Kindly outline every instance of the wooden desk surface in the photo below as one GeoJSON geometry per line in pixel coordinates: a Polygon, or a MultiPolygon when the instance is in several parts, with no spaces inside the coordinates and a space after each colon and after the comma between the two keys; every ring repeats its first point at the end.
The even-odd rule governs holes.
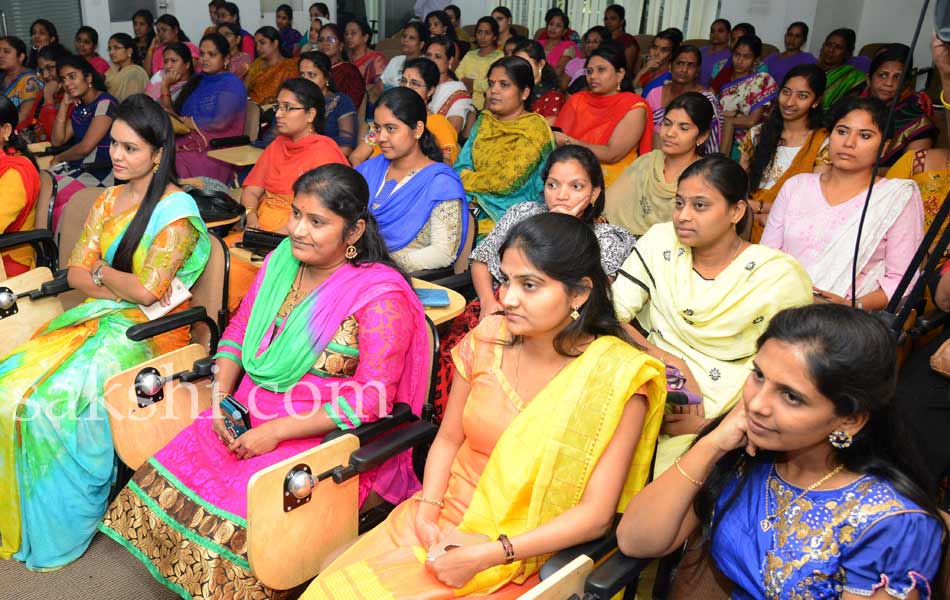
{"type": "Polygon", "coordinates": [[[207,153],[209,157],[237,166],[247,166],[255,164],[263,151],[262,149],[247,145],[235,147],[211,150],[207,153]]]}
{"type": "MultiPolygon", "coordinates": [[[[444,289],[449,295],[450,304],[446,307],[428,307],[424,310],[431,320],[437,325],[450,321],[462,313],[466,306],[465,298],[456,291],[440,286],[434,283],[412,278],[412,287],[422,289],[444,289]]],[[[249,251],[242,248],[230,248],[230,255],[245,262],[258,265],[262,264],[263,258],[259,257],[253,257],[249,251]]]]}
{"type": "Polygon", "coordinates": [[[53,156],[48,155],[46,156],[42,156],[36,157],[37,164],[40,170],[44,170],[50,167],[52,162],[53,156]]]}
{"type": "Polygon", "coordinates": [[[38,142],[32,143],[27,146],[28,150],[32,153],[36,153],[41,152],[45,150],[51,146],[50,142],[38,142]]]}

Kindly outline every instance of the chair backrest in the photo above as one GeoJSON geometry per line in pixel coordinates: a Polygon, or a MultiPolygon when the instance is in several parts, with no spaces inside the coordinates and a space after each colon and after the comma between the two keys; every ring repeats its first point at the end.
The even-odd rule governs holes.
{"type": "Polygon", "coordinates": [[[376,50],[381,53],[389,59],[402,54],[401,37],[401,31],[396,34],[379,42],[375,47],[376,50]]]}
{"type": "MultiPolygon", "coordinates": [[[[105,190],[100,187],[87,187],[74,193],[67,204],[63,208],[55,235],[59,252],[59,268],[64,269],[68,268],[69,258],[81,235],[87,217],[95,201],[105,190]]],[[[86,296],[77,290],[71,290],[60,295],[60,300],[63,306],[64,310],[68,310],[85,300],[86,296]]]]}
{"type": "Polygon", "coordinates": [[[253,142],[258,139],[261,121],[261,107],[255,102],[248,100],[246,110],[246,116],[245,121],[244,134],[253,142]]]}
{"type": "Polygon", "coordinates": [[[35,208],[35,229],[51,229],[50,211],[53,206],[53,202],[58,190],[56,179],[49,171],[44,169],[39,172],[40,178],[40,189],[35,208]]]}
{"type": "Polygon", "coordinates": [[[640,34],[634,36],[641,50],[641,56],[645,56],[647,51],[652,45],[655,35],[645,34],[640,34]]]}
{"type": "MultiPolygon", "coordinates": [[[[529,31],[527,27],[522,25],[517,24],[513,24],[509,27],[518,35],[522,37],[528,37],[529,31]]],[[[474,38],[474,26],[471,33],[474,38]]]]}
{"type": "Polygon", "coordinates": [[[779,52],[779,50],[776,46],[766,43],[762,43],[762,51],[761,58],[764,59],[771,55],[779,52]]]}
{"type": "Polygon", "coordinates": [[[75,192],[62,209],[55,236],[59,250],[59,263],[61,268],[67,268],[69,258],[80,237],[87,217],[95,201],[105,190],[100,187],[88,187],[75,192]]]}
{"type": "Polygon", "coordinates": [[[475,38],[475,33],[477,28],[477,24],[470,24],[464,25],[461,29],[466,33],[473,39],[475,38]]]}
{"type": "Polygon", "coordinates": [[[694,38],[683,41],[683,45],[691,45],[700,48],[710,45],[708,38],[694,38]]]}
{"type": "Polygon", "coordinates": [[[471,211],[466,210],[468,222],[467,229],[467,233],[465,238],[462,242],[460,253],[453,266],[454,273],[459,274],[467,271],[469,267],[470,257],[473,248],[476,231],[476,222],[471,211]]]}
{"type": "Polygon", "coordinates": [[[867,57],[873,59],[879,50],[888,44],[886,43],[871,43],[863,46],[859,51],[858,55],[867,57]]]}
{"type": "MultiPolygon", "coordinates": [[[[208,261],[204,270],[191,289],[192,295],[191,306],[203,306],[210,318],[216,322],[221,333],[227,324],[227,296],[229,272],[229,256],[227,248],[223,241],[218,237],[211,235],[211,250],[208,261]]],[[[204,325],[199,325],[192,331],[192,340],[208,349],[210,342],[210,333],[204,325]]]]}

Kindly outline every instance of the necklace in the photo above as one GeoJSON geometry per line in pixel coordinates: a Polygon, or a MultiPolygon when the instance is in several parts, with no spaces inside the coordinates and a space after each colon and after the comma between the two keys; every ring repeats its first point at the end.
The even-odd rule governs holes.
{"type": "Polygon", "coordinates": [[[306,297],[306,294],[301,294],[300,289],[302,285],[302,281],[304,270],[302,263],[298,268],[298,274],[279,312],[280,315],[287,316],[299,302],[302,296],[306,297]]]}
{"type": "MultiPolygon", "coordinates": [[[[513,389],[520,404],[518,407],[519,411],[523,411],[527,404],[518,388],[520,379],[520,359],[524,348],[523,343],[519,346],[517,355],[515,356],[513,389]]],[[[554,379],[567,365],[571,357],[566,356],[562,358],[560,365],[553,375],[548,378],[548,382],[554,379]]],[[[530,402],[534,396],[527,401],[530,402]]]]}
{"type": "MultiPolygon", "coordinates": [[[[808,493],[814,490],[822,485],[843,470],[844,465],[840,464],[820,479],[806,488],[784,507],[780,510],[776,509],[776,514],[770,516],[769,511],[770,482],[775,471],[774,462],[766,482],[765,507],[766,516],[760,522],[760,526],[763,532],[768,532],[773,526],[774,520],[783,512],[793,505],[794,505],[808,493]]],[[[776,506],[778,506],[778,498],[776,498],[776,506]]]]}

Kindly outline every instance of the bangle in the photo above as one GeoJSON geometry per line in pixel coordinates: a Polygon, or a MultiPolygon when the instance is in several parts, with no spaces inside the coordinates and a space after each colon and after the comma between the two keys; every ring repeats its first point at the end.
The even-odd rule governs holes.
{"type": "Polygon", "coordinates": [[[702,487],[704,483],[703,481],[699,481],[695,479],[686,473],[684,469],[679,465],[680,457],[677,457],[674,461],[674,466],[684,478],[698,487],[702,487]]]}
{"type": "Polygon", "coordinates": [[[415,502],[424,503],[436,506],[440,508],[444,508],[444,502],[430,499],[423,497],[421,494],[414,497],[413,499],[415,502]]]}
{"type": "Polygon", "coordinates": [[[513,547],[507,535],[503,534],[500,534],[497,539],[502,543],[505,554],[505,564],[510,564],[514,561],[515,555],[513,547]]]}
{"type": "Polygon", "coordinates": [[[170,93],[162,92],[160,95],[160,97],[169,97],[171,96],[170,93]]]}
{"type": "Polygon", "coordinates": [[[91,272],[91,277],[94,284],[98,287],[102,287],[103,283],[101,275],[102,270],[106,263],[102,261],[100,261],[91,272]]]}
{"type": "Polygon", "coordinates": [[[950,103],[947,102],[944,97],[944,93],[941,89],[941,92],[939,98],[942,105],[945,110],[950,110],[950,103]]]}

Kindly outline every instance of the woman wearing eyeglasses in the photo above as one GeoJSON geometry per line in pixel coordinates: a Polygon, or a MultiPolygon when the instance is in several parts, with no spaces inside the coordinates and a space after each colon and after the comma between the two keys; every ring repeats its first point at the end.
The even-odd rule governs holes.
{"type": "Polygon", "coordinates": [[[362,75],[356,66],[344,59],[343,54],[343,35],[339,27],[333,23],[328,23],[321,28],[318,40],[318,49],[330,58],[332,67],[332,78],[337,89],[350,97],[354,104],[358,109],[362,103],[367,90],[362,75]]]}
{"type": "MultiPolygon", "coordinates": [[[[407,61],[399,81],[399,87],[408,88],[417,93],[425,102],[429,103],[438,85],[439,79],[439,69],[434,62],[426,58],[418,58],[407,61]]],[[[433,136],[443,155],[442,162],[452,166],[459,155],[458,136],[456,130],[445,116],[429,112],[426,121],[426,128],[433,136]]],[[[349,157],[351,164],[357,165],[384,152],[379,143],[378,130],[371,130],[360,144],[349,157]]]]}
{"type": "MultiPolygon", "coordinates": [[[[285,229],[290,216],[293,184],[303,173],[320,166],[333,163],[348,164],[334,140],[322,134],[325,117],[324,98],[319,87],[311,81],[300,77],[287,80],[280,86],[275,107],[275,126],[278,134],[272,143],[268,145],[244,181],[241,202],[248,209],[246,227],[286,233],[285,229]]],[[[232,258],[230,275],[229,310],[236,310],[250,287],[260,266],[232,258]]],[[[234,234],[226,239],[230,246],[240,240],[243,234],[234,234]]]]}

